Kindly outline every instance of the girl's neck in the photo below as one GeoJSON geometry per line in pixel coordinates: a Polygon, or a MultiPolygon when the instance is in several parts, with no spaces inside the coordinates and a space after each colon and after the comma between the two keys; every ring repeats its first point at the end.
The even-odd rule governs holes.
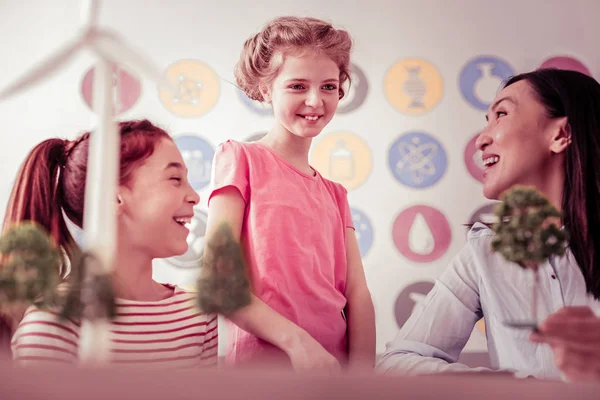
{"type": "Polygon", "coordinates": [[[280,126],[274,128],[258,142],[269,147],[277,154],[296,168],[308,174],[315,174],[310,165],[308,155],[313,138],[304,138],[293,134],[280,126]]]}
{"type": "Polygon", "coordinates": [[[115,260],[115,267],[113,273],[113,287],[116,297],[122,299],[140,301],[159,301],[173,296],[173,289],[157,282],[152,279],[152,258],[143,252],[125,248],[125,246],[119,246],[115,260]]]}

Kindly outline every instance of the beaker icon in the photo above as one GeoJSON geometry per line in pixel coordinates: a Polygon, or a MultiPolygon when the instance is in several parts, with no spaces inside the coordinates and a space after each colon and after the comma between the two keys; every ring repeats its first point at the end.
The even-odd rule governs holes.
{"type": "Polygon", "coordinates": [[[344,139],[338,139],[334,148],[330,154],[329,161],[329,169],[331,180],[352,180],[355,176],[355,162],[354,155],[346,146],[344,139]]]}

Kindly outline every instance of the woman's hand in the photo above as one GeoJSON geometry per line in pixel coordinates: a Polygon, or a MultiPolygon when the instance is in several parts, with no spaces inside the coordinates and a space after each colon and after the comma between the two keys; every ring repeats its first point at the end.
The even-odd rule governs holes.
{"type": "Polygon", "coordinates": [[[549,344],[553,351],[556,364],[569,381],[600,381],[600,320],[589,307],[565,307],[548,317],[540,326],[538,331],[531,334],[530,338],[533,342],[549,344]]]}

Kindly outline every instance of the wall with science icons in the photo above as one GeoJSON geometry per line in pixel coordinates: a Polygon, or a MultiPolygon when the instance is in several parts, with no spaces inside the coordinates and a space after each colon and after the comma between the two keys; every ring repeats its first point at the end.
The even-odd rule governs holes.
{"type": "MultiPolygon", "coordinates": [[[[188,253],[171,259],[155,261],[155,278],[193,288],[207,220],[206,202],[210,187],[212,162],[216,145],[228,139],[251,141],[261,137],[273,124],[272,108],[251,100],[234,85],[233,68],[245,39],[272,17],[289,14],[325,18],[349,30],[355,41],[351,70],[353,83],[331,123],[314,142],[309,160],[323,175],[347,187],[360,250],[376,310],[378,352],[382,352],[414,308],[418,308],[434,282],[465,243],[466,223],[491,218],[492,204],[481,193],[482,169],[480,153],[475,147],[475,137],[485,125],[485,112],[504,81],[511,75],[544,66],[577,70],[596,77],[600,75],[600,55],[595,48],[600,29],[594,18],[600,13],[600,1],[577,0],[567,3],[541,0],[489,2],[474,0],[451,2],[440,0],[415,1],[355,0],[344,3],[316,1],[264,0],[254,8],[239,0],[229,0],[202,7],[196,2],[162,2],[104,0],[100,23],[123,34],[133,46],[144,50],[162,70],[171,87],[161,87],[123,65],[114,66],[115,113],[122,119],[147,117],[171,132],[188,165],[190,182],[202,197],[191,225],[188,253]]],[[[52,136],[71,138],[95,125],[97,117],[91,109],[94,68],[94,57],[83,53],[50,80],[0,105],[1,141],[0,209],[4,210],[17,169],[27,152],[38,142],[52,136]]],[[[0,66],[0,87],[4,87],[32,64],[50,54],[76,31],[79,18],[79,0],[54,0],[52,4],[31,0],[4,0],[0,20],[0,51],[7,55],[0,66]]],[[[476,326],[464,352],[483,356],[472,362],[485,365],[485,333],[483,320],[476,326]]]]}

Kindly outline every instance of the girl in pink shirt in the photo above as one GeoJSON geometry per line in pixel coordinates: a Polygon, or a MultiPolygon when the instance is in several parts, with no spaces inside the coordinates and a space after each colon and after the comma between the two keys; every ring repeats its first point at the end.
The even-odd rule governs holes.
{"type": "MultiPolygon", "coordinates": [[[[209,198],[209,214],[205,243],[209,243],[220,225],[225,223],[232,228],[234,239],[240,241],[246,258],[253,295],[249,305],[227,316],[229,345],[227,361],[236,365],[288,365],[297,370],[317,368],[339,369],[342,364],[373,366],[375,355],[375,328],[373,304],[367,286],[347,199],[347,191],[339,184],[326,179],[308,164],[308,155],[311,142],[331,120],[344,93],[343,85],[349,78],[349,64],[352,42],[348,33],[318,19],[283,17],[269,22],[261,32],[246,41],[235,72],[238,85],[252,99],[272,104],[276,123],[265,137],[254,143],[224,142],[218,148],[214,162],[213,190],[209,198]]],[[[208,279],[218,266],[206,262],[201,279],[208,279]]],[[[205,259],[210,259],[210,246],[206,246],[205,259]]]]}

